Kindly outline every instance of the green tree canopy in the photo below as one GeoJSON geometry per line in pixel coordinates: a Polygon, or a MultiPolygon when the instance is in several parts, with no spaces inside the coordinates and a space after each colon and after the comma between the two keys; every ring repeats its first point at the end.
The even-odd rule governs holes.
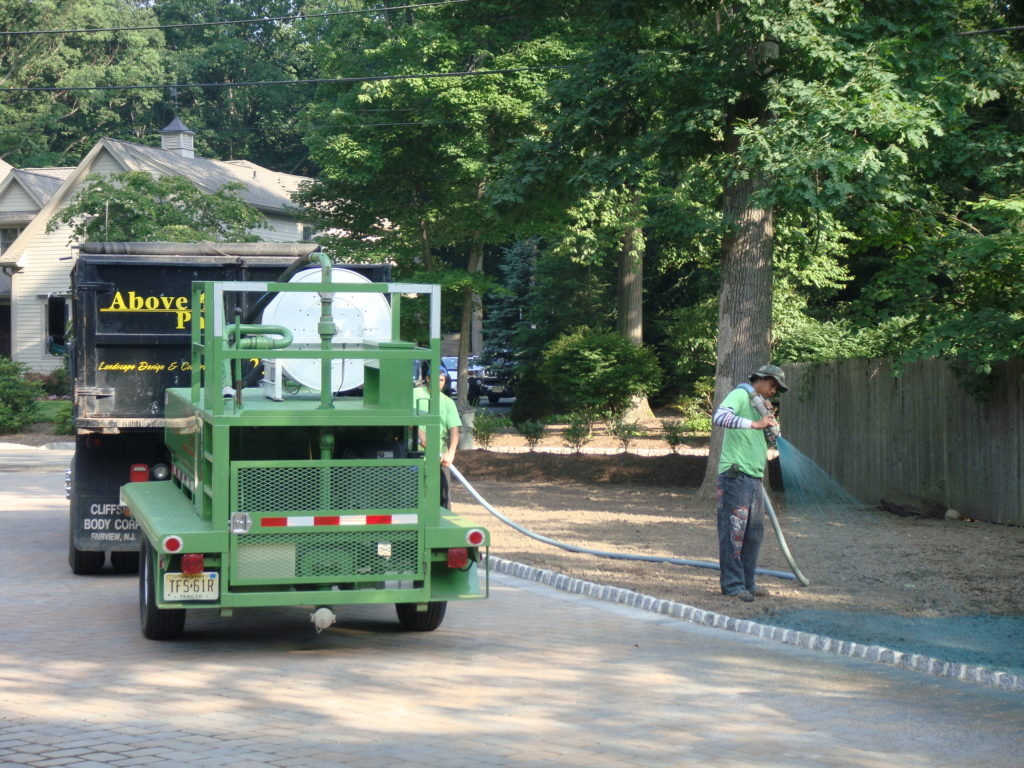
{"type": "MultiPolygon", "coordinates": [[[[163,96],[157,89],[76,91],[66,90],[4,93],[0,99],[0,157],[18,167],[74,164],[102,134],[124,137],[124,126],[137,127],[134,138],[140,138],[145,128],[140,122],[163,96]]],[[[8,35],[0,40],[0,87],[58,87],[158,83],[165,82],[163,35],[158,30],[143,30],[55,35],[8,35]]],[[[155,25],[157,19],[150,4],[126,0],[5,0],[0,5],[0,28],[8,31],[65,30],[155,25]]]]}
{"type": "Polygon", "coordinates": [[[48,223],[48,232],[63,224],[71,224],[74,240],[133,241],[167,241],[184,242],[206,240],[225,242],[250,242],[259,239],[249,231],[265,222],[263,214],[237,197],[242,185],[235,183],[227,184],[212,194],[204,192],[185,178],[178,176],[155,177],[147,172],[131,171],[113,176],[89,175],[84,182],[82,191],[48,223]]]}

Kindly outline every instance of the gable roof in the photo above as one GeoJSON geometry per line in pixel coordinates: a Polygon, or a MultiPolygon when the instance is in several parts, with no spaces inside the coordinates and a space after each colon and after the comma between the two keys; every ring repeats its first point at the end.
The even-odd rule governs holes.
{"type": "Polygon", "coordinates": [[[38,204],[40,208],[49,201],[68,177],[74,171],[74,167],[54,167],[52,168],[37,168],[15,169],[11,172],[11,176],[20,183],[25,190],[38,204]]]}
{"type": "Polygon", "coordinates": [[[290,200],[290,193],[297,190],[304,177],[275,172],[246,161],[221,161],[198,157],[184,157],[173,151],[119,140],[104,138],[99,141],[127,170],[155,171],[162,174],[184,176],[206,192],[213,193],[228,183],[239,182],[245,187],[238,194],[246,202],[264,211],[272,213],[298,209],[290,200]]]}
{"type": "MultiPolygon", "coordinates": [[[[220,161],[197,157],[184,157],[175,151],[102,137],[76,167],[67,169],[33,169],[29,172],[68,171],[21,234],[0,257],[0,265],[17,266],[27,245],[69,198],[72,191],[92,170],[98,157],[106,151],[123,170],[145,171],[161,175],[175,175],[185,177],[202,190],[213,194],[227,183],[238,182],[244,186],[238,193],[241,199],[265,213],[295,215],[299,209],[291,201],[290,194],[298,189],[305,177],[275,172],[247,161],[220,161]]],[[[51,180],[31,179],[37,192],[47,192],[46,186],[51,180]]],[[[18,172],[14,170],[0,185],[0,194],[18,172]]]]}
{"type": "Polygon", "coordinates": [[[0,181],[0,199],[13,186],[18,185],[35,204],[35,208],[31,209],[0,212],[0,222],[17,222],[22,223],[30,220],[50,200],[70,174],[74,171],[74,167],[34,168],[18,169],[11,167],[6,175],[0,181]]]}

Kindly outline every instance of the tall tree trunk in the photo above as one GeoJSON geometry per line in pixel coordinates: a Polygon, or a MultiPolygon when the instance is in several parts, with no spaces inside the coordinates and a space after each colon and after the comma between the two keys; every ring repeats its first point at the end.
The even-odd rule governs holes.
{"type": "MultiPolygon", "coordinates": [[[[626,228],[621,238],[618,257],[617,294],[617,332],[639,347],[643,344],[643,260],[645,253],[645,243],[643,229],[639,226],[626,228]]],[[[641,396],[634,399],[624,417],[626,421],[639,422],[653,418],[653,412],[646,397],[641,396]]]]}
{"type": "MultiPolygon", "coordinates": [[[[463,305],[461,318],[457,370],[458,381],[457,404],[460,412],[469,408],[468,394],[468,357],[470,349],[474,311],[478,297],[470,285],[463,290],[463,305]]],[[[467,271],[472,274],[483,270],[483,245],[480,232],[474,234],[471,244],[467,271]]]]}
{"type": "MultiPolygon", "coordinates": [[[[773,277],[772,266],[774,237],[773,208],[756,206],[757,197],[766,187],[766,179],[760,169],[737,163],[727,176],[723,190],[723,222],[727,230],[722,245],[721,279],[714,400],[713,407],[717,406],[731,389],[748,378],[750,373],[769,361],[771,334],[773,277]]],[[[747,47],[742,53],[746,56],[751,76],[749,89],[734,107],[728,119],[725,152],[736,156],[741,144],[734,130],[738,123],[753,120],[764,122],[770,117],[761,84],[772,70],[779,53],[778,41],[766,40],[747,47]]],[[[721,452],[723,436],[721,430],[712,428],[708,464],[698,497],[713,498],[717,485],[717,467],[721,452]]]]}
{"type": "MultiPolygon", "coordinates": [[[[472,286],[467,286],[464,292],[464,300],[460,328],[460,336],[458,354],[458,379],[460,383],[457,394],[457,404],[460,410],[468,410],[468,358],[471,348],[478,352],[482,343],[482,298],[473,290],[472,286]]],[[[484,255],[483,231],[479,229],[472,233],[467,271],[471,275],[482,272],[484,255]]],[[[484,196],[486,180],[482,178],[477,181],[475,200],[478,205],[484,196]]]]}
{"type": "MultiPolygon", "coordinates": [[[[728,230],[722,244],[721,281],[714,403],[715,407],[740,382],[746,380],[750,373],[769,361],[772,297],[773,209],[754,206],[752,200],[764,185],[763,176],[755,170],[743,176],[737,174],[724,188],[723,211],[728,230]]],[[[717,466],[722,444],[722,431],[713,428],[707,469],[699,494],[707,498],[715,492],[717,477],[717,466]]]]}

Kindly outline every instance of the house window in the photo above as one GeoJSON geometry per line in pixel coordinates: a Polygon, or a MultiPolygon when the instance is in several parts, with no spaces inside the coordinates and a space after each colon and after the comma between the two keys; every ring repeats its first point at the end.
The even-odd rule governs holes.
{"type": "Polygon", "coordinates": [[[301,242],[312,242],[314,234],[314,228],[310,225],[301,225],[301,242]]]}
{"type": "Polygon", "coordinates": [[[8,248],[20,234],[23,230],[23,228],[17,227],[7,227],[5,228],[0,228],[0,254],[4,253],[8,248]]]}
{"type": "Polygon", "coordinates": [[[66,351],[66,331],[68,319],[67,314],[67,300],[65,296],[49,296],[47,300],[46,327],[46,351],[52,355],[64,355],[66,351]]]}

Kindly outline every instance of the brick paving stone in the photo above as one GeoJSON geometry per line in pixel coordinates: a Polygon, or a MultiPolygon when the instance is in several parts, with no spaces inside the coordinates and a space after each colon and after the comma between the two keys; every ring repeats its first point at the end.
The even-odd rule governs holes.
{"type": "Polygon", "coordinates": [[[784,645],[559,591],[508,576],[493,575],[491,600],[450,606],[445,625],[435,633],[401,633],[390,608],[369,606],[341,609],[337,627],[315,636],[302,609],[241,611],[232,619],[190,611],[185,637],[174,643],[150,643],[139,636],[134,577],[74,577],[66,570],[66,513],[59,474],[0,473],[0,613],[4,618],[0,657],[0,766],[32,765],[70,759],[77,768],[196,767],[353,768],[399,763],[431,768],[470,764],[482,768],[635,768],[673,766],[824,768],[933,768],[972,765],[1015,768],[1024,724],[1024,695],[784,645]]]}

